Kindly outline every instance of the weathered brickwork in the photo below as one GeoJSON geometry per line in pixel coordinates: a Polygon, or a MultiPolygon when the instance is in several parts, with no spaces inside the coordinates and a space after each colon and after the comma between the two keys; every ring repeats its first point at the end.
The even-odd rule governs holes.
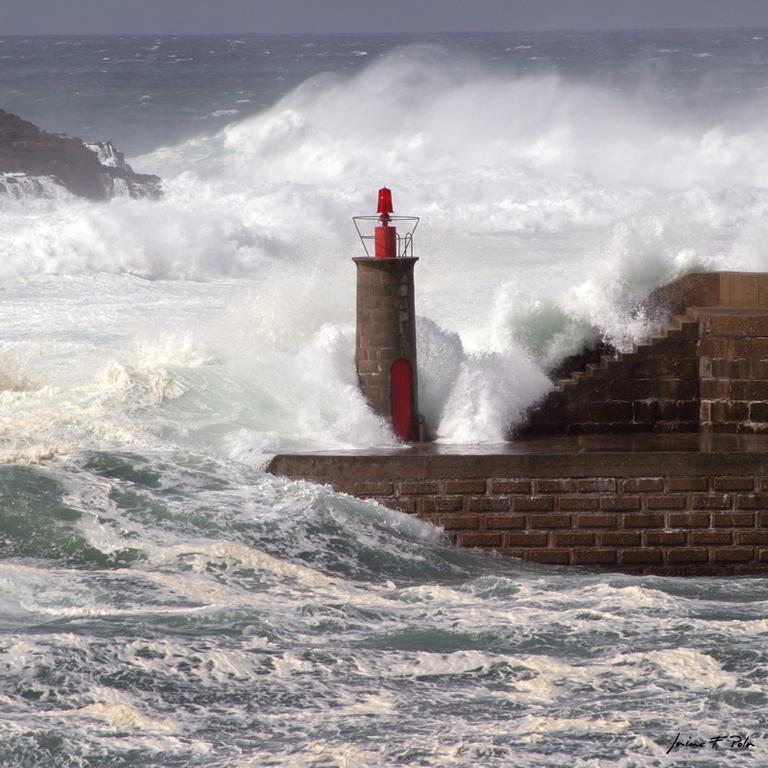
{"type": "Polygon", "coordinates": [[[526,424],[514,430],[514,436],[520,438],[556,434],[612,434],[658,432],[698,432],[700,410],[698,372],[699,368],[698,349],[699,321],[687,317],[644,344],[637,345],[633,351],[605,359],[601,365],[589,365],[584,372],[575,374],[550,393],[543,402],[529,413],[526,424]]]}
{"type": "MultiPolygon", "coordinates": [[[[400,481],[386,486],[387,493],[373,496],[385,506],[409,512],[444,529],[448,537],[459,546],[491,549],[503,555],[544,563],[614,566],[621,570],[659,572],[719,572],[748,573],[768,570],[768,492],[768,477],[718,476],[691,478],[597,478],[586,480],[563,478],[541,480],[522,478],[490,478],[483,480],[400,481]],[[499,494],[498,489],[506,486],[531,492],[499,494]]],[[[353,484],[353,494],[366,497],[383,484],[361,481],[353,484]]]]}
{"type": "MultiPolygon", "coordinates": [[[[414,282],[415,258],[380,259],[372,258],[354,258],[357,269],[356,318],[356,366],[361,390],[375,412],[391,422],[391,368],[396,359],[404,358],[410,361],[414,378],[412,412],[415,420],[418,415],[418,399],[414,282]]],[[[411,431],[417,433],[416,420],[411,431]]]]}
{"type": "Polygon", "coordinates": [[[663,324],[659,333],[625,353],[609,356],[564,380],[530,411],[527,422],[512,429],[512,436],[519,438],[561,434],[683,433],[688,432],[756,434],[768,433],[768,274],[724,273],[688,274],[650,295],[647,312],[663,324]]]}
{"type": "Polygon", "coordinates": [[[328,482],[338,490],[363,498],[372,498],[390,508],[411,514],[442,528],[449,539],[459,546],[476,548],[539,563],[592,566],[630,572],[682,575],[707,574],[742,574],[768,572],[768,453],[754,454],[647,454],[486,457],[433,456],[409,460],[403,457],[338,457],[285,456],[274,459],[271,472],[328,482]],[[386,480],[372,479],[374,473],[386,475],[386,480]],[[656,474],[639,474],[650,466],[656,474]],[[548,459],[561,468],[545,466],[548,459]]]}
{"type": "Polygon", "coordinates": [[[744,310],[739,314],[715,314],[713,310],[700,318],[701,338],[699,344],[700,422],[702,432],[737,433],[768,433],[768,311],[744,310]]]}

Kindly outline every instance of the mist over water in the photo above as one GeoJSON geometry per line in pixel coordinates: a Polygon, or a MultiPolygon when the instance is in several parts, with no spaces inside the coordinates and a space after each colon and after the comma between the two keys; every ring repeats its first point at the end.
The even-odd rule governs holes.
{"type": "MultiPolygon", "coordinates": [[[[260,468],[277,451],[398,446],[358,392],[354,367],[354,269],[350,258],[362,252],[350,216],[373,213],[377,188],[391,186],[397,213],[422,216],[416,239],[420,405],[438,439],[451,443],[494,443],[551,386],[545,370],[599,336],[622,348],[649,331],[639,304],[650,289],[691,268],[764,269],[768,178],[768,44],[758,32],[596,35],[500,35],[443,37],[7,39],[0,41],[2,105],[49,128],[117,142],[135,169],[163,176],[164,200],[82,201],[47,183],[47,197],[0,198],[0,705],[0,761],[15,765],[396,765],[657,766],[677,730],[764,732],[765,581],[677,580],[588,575],[456,552],[431,525],[321,488],[265,476],[260,468]]],[[[717,765],[743,764],[730,752],[717,765]]]]}

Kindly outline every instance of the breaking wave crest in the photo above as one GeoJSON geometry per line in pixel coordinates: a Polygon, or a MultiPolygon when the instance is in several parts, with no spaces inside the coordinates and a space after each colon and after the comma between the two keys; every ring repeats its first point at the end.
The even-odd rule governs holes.
{"type": "MultiPolygon", "coordinates": [[[[649,289],[690,268],[763,269],[767,205],[768,139],[763,119],[768,102],[752,100],[721,119],[685,116],[632,93],[553,75],[513,76],[426,45],[394,50],[354,76],[313,76],[266,111],[206,136],[132,160],[135,167],[163,175],[165,198],[160,202],[120,199],[101,205],[67,198],[41,201],[30,217],[29,201],[1,198],[0,274],[7,281],[54,275],[128,274],[157,281],[241,280],[236,312],[214,324],[213,357],[229,361],[220,339],[247,336],[258,354],[247,354],[223,374],[227,380],[265,392],[262,418],[240,435],[246,442],[270,447],[282,443],[372,445],[392,441],[355,395],[352,372],[353,274],[348,261],[358,250],[349,216],[371,211],[375,189],[386,183],[394,189],[397,210],[423,216],[417,244],[417,307],[422,354],[422,404],[433,430],[444,440],[467,442],[502,440],[505,427],[549,387],[543,371],[599,335],[621,347],[647,332],[646,318],[635,307],[649,289]],[[334,406],[342,398],[352,409],[334,406]]],[[[210,340],[210,319],[185,317],[186,330],[210,340]]]]}

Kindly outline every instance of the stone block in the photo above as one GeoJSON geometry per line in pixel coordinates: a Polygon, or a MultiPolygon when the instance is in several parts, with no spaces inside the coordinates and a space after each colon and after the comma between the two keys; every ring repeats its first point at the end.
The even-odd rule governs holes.
{"type": "Polygon", "coordinates": [[[572,497],[568,496],[563,496],[558,498],[557,506],[560,511],[578,511],[597,510],[599,507],[599,497],[581,496],[572,497]]]}
{"type": "Polygon", "coordinates": [[[663,558],[663,550],[655,548],[641,547],[643,548],[630,548],[618,550],[619,562],[623,564],[658,564],[662,562],[663,558]]]}
{"type": "Polygon", "coordinates": [[[625,493],[635,493],[658,492],[663,491],[664,485],[664,480],[660,477],[654,478],[634,478],[621,481],[621,490],[625,493]]]}
{"type": "Polygon", "coordinates": [[[706,512],[686,513],[678,513],[670,512],[668,515],[668,526],[671,528],[706,528],[710,527],[710,514],[706,512]]]}
{"type": "Polygon", "coordinates": [[[554,508],[554,499],[550,496],[542,496],[538,497],[511,497],[513,511],[552,511],[554,508]]]}
{"type": "Polygon", "coordinates": [[[659,397],[657,383],[654,378],[639,378],[637,379],[618,379],[610,382],[609,393],[609,399],[620,401],[642,400],[659,397]]]}
{"type": "Polygon", "coordinates": [[[533,491],[535,495],[544,494],[575,493],[577,485],[575,480],[569,479],[538,479],[533,481],[533,491]]]}
{"type": "Polygon", "coordinates": [[[707,316],[708,334],[714,336],[741,337],[751,337],[768,336],[768,316],[764,315],[738,314],[725,314],[707,316]]]}
{"type": "Polygon", "coordinates": [[[545,547],[548,543],[548,533],[519,532],[521,533],[509,533],[505,534],[505,547],[545,547]]]}
{"type": "Polygon", "coordinates": [[[668,489],[670,492],[689,491],[706,491],[708,487],[708,479],[705,477],[684,477],[670,476],[668,480],[668,489]]]}
{"type": "Polygon", "coordinates": [[[688,501],[687,497],[683,495],[663,495],[661,496],[647,496],[645,500],[647,510],[679,510],[686,509],[688,501]]]}
{"type": "Polygon", "coordinates": [[[704,509],[708,510],[721,509],[730,509],[733,504],[733,496],[730,494],[711,495],[694,495],[692,498],[692,505],[693,509],[698,510],[704,509]]]}
{"type": "Polygon", "coordinates": [[[715,491],[752,491],[754,488],[754,477],[725,476],[714,478],[713,486],[715,491]]]}
{"type": "Polygon", "coordinates": [[[618,401],[611,401],[598,401],[589,403],[588,413],[589,415],[589,421],[605,424],[610,424],[618,422],[632,421],[633,415],[632,402],[618,401]]]}
{"type": "Polygon", "coordinates": [[[459,546],[475,548],[477,547],[488,548],[502,547],[502,534],[496,533],[480,532],[482,533],[462,533],[459,537],[459,546]]]}
{"type": "Polygon", "coordinates": [[[750,393],[750,380],[744,379],[713,379],[712,381],[726,386],[727,391],[725,395],[713,399],[741,401],[751,400],[750,393]]]}
{"type": "Polygon", "coordinates": [[[755,555],[754,547],[723,547],[721,548],[714,548],[712,551],[712,559],[714,563],[724,563],[745,562],[753,560],[755,555]]]}
{"type": "Polygon", "coordinates": [[[661,403],[657,400],[650,400],[648,401],[634,401],[632,404],[632,415],[633,421],[643,423],[651,424],[664,418],[661,409],[661,403]]]}
{"type": "Polygon", "coordinates": [[[607,549],[590,548],[586,549],[573,549],[573,563],[582,565],[599,564],[614,564],[617,560],[617,551],[614,549],[607,549]]]}
{"type": "Polygon", "coordinates": [[[475,512],[485,511],[490,512],[501,512],[508,511],[510,507],[510,499],[506,496],[499,497],[481,496],[479,497],[470,497],[468,500],[468,510],[475,512]]]}
{"type": "Polygon", "coordinates": [[[752,375],[752,361],[747,358],[740,358],[736,359],[728,358],[723,359],[714,359],[712,366],[712,376],[716,378],[723,378],[740,380],[747,379],[752,375]]]}
{"type": "Polygon", "coordinates": [[[714,528],[725,527],[754,527],[755,523],[755,512],[741,511],[739,512],[717,512],[713,513],[713,519],[712,524],[714,528]]]}
{"type": "Polygon", "coordinates": [[[768,510],[768,494],[754,494],[740,495],[736,496],[736,509],[753,510],[768,510]]]}
{"type": "Polygon", "coordinates": [[[705,336],[700,338],[698,345],[698,353],[701,358],[710,358],[727,357],[733,355],[729,345],[731,341],[726,337],[705,336]]]}
{"type": "Polygon", "coordinates": [[[433,480],[426,481],[400,481],[398,484],[398,491],[402,496],[423,495],[437,495],[439,491],[438,482],[433,480]]]}
{"type": "Polygon", "coordinates": [[[700,563],[704,563],[708,562],[709,556],[709,550],[705,548],[699,548],[685,547],[687,548],[671,549],[666,552],[666,558],[668,563],[673,564],[700,563]]]}
{"type": "Polygon", "coordinates": [[[737,530],[735,533],[736,544],[741,545],[768,545],[768,531],[764,530],[737,530]]]}
{"type": "Polygon", "coordinates": [[[616,493],[617,484],[615,478],[591,478],[578,481],[578,489],[580,493],[616,493]]]}
{"type": "Polygon", "coordinates": [[[459,496],[451,497],[436,496],[438,497],[427,496],[423,498],[423,510],[427,513],[460,511],[463,507],[463,497],[459,496]]]}
{"type": "Polygon", "coordinates": [[[604,496],[600,498],[600,507],[602,511],[641,510],[641,498],[638,496],[604,496]]]}
{"type": "Polygon", "coordinates": [[[756,422],[764,422],[768,421],[768,402],[754,402],[749,405],[749,420],[756,422]]]}
{"type": "Polygon", "coordinates": [[[445,494],[484,494],[486,491],[486,484],[485,480],[445,480],[445,494]]]}
{"type": "Polygon", "coordinates": [[[440,525],[447,530],[470,530],[479,528],[479,517],[475,515],[443,514],[439,516],[440,525]]]}
{"type": "Polygon", "coordinates": [[[628,513],[623,516],[623,527],[628,529],[649,528],[664,528],[664,514],[658,513],[644,512],[646,513],[628,513]]]}
{"type": "Polygon", "coordinates": [[[504,529],[521,529],[525,527],[525,517],[521,515],[493,514],[486,514],[483,519],[485,529],[491,530],[504,529]]]}
{"type": "Polygon", "coordinates": [[[750,415],[748,402],[743,401],[716,401],[712,403],[712,422],[737,421],[746,421],[750,415]]]}
{"type": "Polygon", "coordinates": [[[491,482],[491,494],[531,494],[531,481],[520,479],[493,479],[491,482]]]}
{"type": "Polygon", "coordinates": [[[571,531],[565,532],[557,531],[552,534],[553,544],[558,547],[592,546],[595,542],[595,534],[591,532],[577,531],[571,531]]]}
{"type": "Polygon", "coordinates": [[[615,528],[617,525],[617,515],[605,514],[596,514],[592,515],[578,515],[576,528],[615,528]]]}
{"type": "Polygon", "coordinates": [[[734,338],[728,340],[728,348],[726,352],[718,356],[724,357],[728,356],[736,358],[768,358],[768,338],[753,337],[751,338],[734,338]]]}
{"type": "Polygon", "coordinates": [[[533,529],[556,529],[569,528],[571,525],[571,516],[562,514],[532,514],[530,517],[530,527],[533,529]]]}
{"type": "Polygon", "coordinates": [[[600,545],[604,547],[609,547],[613,546],[617,547],[630,546],[636,547],[641,545],[642,541],[642,535],[640,531],[611,531],[600,533],[600,545]]]}
{"type": "Polygon", "coordinates": [[[733,544],[733,530],[721,530],[717,531],[709,530],[695,530],[690,532],[690,540],[692,545],[726,545],[733,544]]]}
{"type": "Polygon", "coordinates": [[[723,287],[727,286],[727,290],[728,306],[734,307],[755,308],[759,306],[758,293],[758,282],[752,274],[734,273],[722,273],[723,287]]]}
{"type": "Polygon", "coordinates": [[[746,382],[746,391],[743,399],[754,401],[768,401],[768,380],[751,380],[746,382]]]}
{"type": "Polygon", "coordinates": [[[361,497],[380,496],[390,496],[394,494],[394,484],[389,481],[363,481],[354,483],[354,494],[361,497]]]}
{"type": "Polygon", "coordinates": [[[683,530],[669,531],[655,530],[643,531],[644,544],[647,546],[685,546],[688,542],[688,533],[683,530]]]}

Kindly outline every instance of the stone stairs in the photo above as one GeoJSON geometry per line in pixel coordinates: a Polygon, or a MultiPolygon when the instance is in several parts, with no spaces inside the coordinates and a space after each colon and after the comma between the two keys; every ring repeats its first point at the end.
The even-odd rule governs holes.
{"type": "Polygon", "coordinates": [[[698,392],[694,385],[697,373],[696,348],[700,321],[688,311],[672,317],[647,339],[634,345],[631,351],[601,356],[599,363],[587,363],[583,369],[558,382],[542,401],[529,412],[527,424],[523,428],[513,431],[513,437],[527,437],[557,434],[582,434],[607,432],[692,431],[696,429],[698,392]]]}
{"type": "Polygon", "coordinates": [[[682,315],[676,315],[644,341],[633,344],[632,350],[628,352],[617,351],[614,355],[602,355],[600,364],[588,363],[582,371],[575,372],[568,378],[558,380],[555,386],[554,392],[564,392],[576,388],[580,382],[608,374],[614,368],[637,359],[651,351],[654,345],[683,333],[685,325],[698,326],[698,320],[687,313],[682,315]]]}
{"type": "Polygon", "coordinates": [[[587,353],[573,357],[570,366],[561,370],[574,373],[562,380],[528,412],[527,422],[508,431],[511,439],[557,435],[690,432],[746,434],[768,434],[768,273],[713,272],[685,274],[651,292],[645,304],[654,317],[666,318],[655,333],[626,352],[602,356],[597,363],[590,361],[587,353]]]}

